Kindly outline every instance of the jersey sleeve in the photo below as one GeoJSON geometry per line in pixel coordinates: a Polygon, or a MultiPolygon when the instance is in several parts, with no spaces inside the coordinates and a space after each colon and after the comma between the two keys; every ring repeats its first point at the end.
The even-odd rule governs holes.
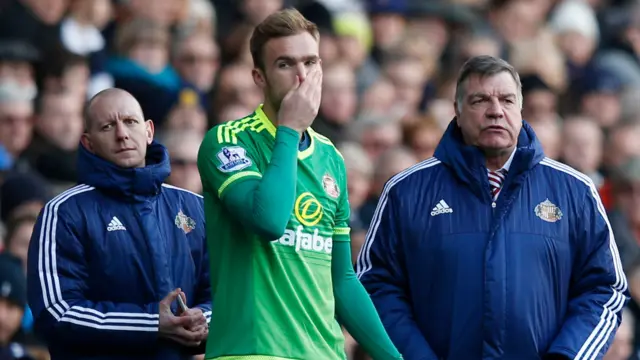
{"type": "Polygon", "coordinates": [[[339,182],[338,185],[340,192],[338,207],[336,213],[334,232],[333,237],[334,241],[350,241],[350,206],[348,198],[347,179],[346,167],[343,159],[341,155],[338,156],[338,161],[340,165],[340,172],[337,177],[339,182]]]}
{"type": "Polygon", "coordinates": [[[254,150],[248,146],[242,143],[241,139],[235,136],[232,140],[224,136],[225,129],[224,125],[219,125],[211,130],[205,137],[199,150],[197,163],[204,189],[216,194],[221,199],[230,185],[239,181],[250,179],[258,179],[262,177],[257,165],[254,150]]]}

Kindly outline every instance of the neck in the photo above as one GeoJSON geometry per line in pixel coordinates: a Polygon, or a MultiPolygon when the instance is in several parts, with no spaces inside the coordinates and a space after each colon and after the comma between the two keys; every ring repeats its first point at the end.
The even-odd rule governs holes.
{"type": "Polygon", "coordinates": [[[490,151],[485,151],[486,166],[490,171],[494,171],[502,168],[506,163],[510,157],[513,151],[513,147],[508,149],[494,152],[490,151]]]}
{"type": "Polygon", "coordinates": [[[70,17],[72,19],[81,26],[86,26],[91,25],[91,21],[80,12],[76,11],[75,12],[71,12],[70,17]]]}
{"type": "Polygon", "coordinates": [[[277,111],[275,110],[270,101],[265,101],[262,109],[269,121],[273,123],[274,127],[278,127],[277,111]]]}

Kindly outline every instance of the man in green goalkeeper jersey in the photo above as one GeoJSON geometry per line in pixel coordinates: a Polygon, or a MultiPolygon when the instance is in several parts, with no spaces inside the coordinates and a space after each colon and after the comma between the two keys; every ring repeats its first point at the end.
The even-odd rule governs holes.
{"type": "Polygon", "coordinates": [[[317,28],[296,11],[288,9],[271,15],[254,30],[250,45],[255,67],[253,74],[255,83],[263,89],[266,102],[245,118],[216,126],[208,132],[199,150],[198,165],[204,188],[206,224],[210,252],[212,291],[214,303],[206,354],[206,359],[245,360],[345,360],[343,335],[336,317],[375,360],[400,359],[400,355],[389,339],[367,294],[355,276],[351,262],[349,230],[349,208],[344,161],[332,143],[310,128],[320,105],[322,74],[317,28]]]}

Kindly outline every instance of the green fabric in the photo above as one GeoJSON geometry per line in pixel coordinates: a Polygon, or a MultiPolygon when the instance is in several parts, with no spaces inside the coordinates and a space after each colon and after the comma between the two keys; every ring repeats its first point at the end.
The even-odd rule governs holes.
{"type": "Polygon", "coordinates": [[[246,118],[218,125],[207,132],[198,154],[198,168],[202,179],[212,295],[213,301],[210,332],[207,341],[206,358],[241,358],[251,360],[267,358],[341,360],[346,359],[342,330],[337,321],[332,279],[333,245],[339,242],[349,243],[349,209],[346,171],[343,159],[330,140],[308,128],[309,146],[303,150],[298,150],[299,135],[290,129],[274,126],[260,108],[246,118]],[[285,207],[289,213],[285,218],[285,207]]]}
{"type": "Polygon", "coordinates": [[[391,341],[368,294],[356,276],[352,265],[350,243],[346,242],[336,242],[333,248],[332,271],[334,296],[336,303],[336,312],[339,320],[353,337],[374,360],[393,360],[402,359],[401,355],[391,341]]]}
{"type": "Polygon", "coordinates": [[[249,178],[245,181],[238,181],[227,187],[223,195],[223,202],[232,216],[239,220],[242,224],[269,241],[278,238],[283,232],[293,212],[296,182],[297,160],[299,135],[295,130],[279,126],[276,136],[275,144],[270,163],[267,167],[261,179],[249,178]]]}

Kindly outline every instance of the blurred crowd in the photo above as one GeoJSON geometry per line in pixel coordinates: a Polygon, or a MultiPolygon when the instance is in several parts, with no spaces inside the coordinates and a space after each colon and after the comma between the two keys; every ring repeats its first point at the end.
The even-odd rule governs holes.
{"type": "MultiPolygon", "coordinates": [[[[563,162],[590,176],[599,189],[617,240],[633,298],[605,360],[636,359],[640,344],[640,324],[634,320],[640,316],[640,85],[640,2],[627,0],[217,0],[0,0],[0,251],[0,354],[13,343],[22,343],[34,358],[47,360],[46,346],[33,335],[32,320],[24,295],[24,271],[28,244],[38,213],[47,200],[76,183],[76,153],[83,130],[83,108],[87,99],[106,87],[120,87],[132,93],[142,105],[145,116],[155,122],[158,140],[169,148],[172,167],[169,183],[200,193],[202,189],[195,159],[204,133],[213,125],[249,115],[262,101],[262,94],[252,80],[252,63],[247,44],[253,28],[269,14],[285,6],[294,6],[321,29],[320,49],[324,72],[322,104],[313,128],[333,141],[341,151],[348,169],[354,262],[363,241],[384,183],[397,172],[431,156],[447,124],[452,120],[457,70],[471,56],[487,54],[507,59],[520,73],[524,98],[523,118],[533,126],[547,156],[563,162]]],[[[367,359],[353,341],[346,342],[350,359],[367,359]]]]}

